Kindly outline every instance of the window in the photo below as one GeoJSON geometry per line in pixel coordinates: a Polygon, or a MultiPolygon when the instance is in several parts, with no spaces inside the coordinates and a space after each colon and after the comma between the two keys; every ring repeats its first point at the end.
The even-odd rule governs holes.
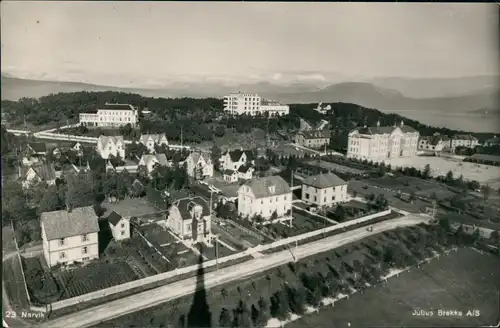
{"type": "Polygon", "coordinates": [[[86,242],[90,239],[88,239],[88,236],[89,235],[86,234],[82,235],[82,242],[86,242]]]}
{"type": "Polygon", "coordinates": [[[61,246],[65,245],[65,239],[63,238],[61,238],[59,242],[60,247],[61,246]]]}
{"type": "Polygon", "coordinates": [[[121,232],[122,237],[124,234],[125,236],[125,231],[123,229],[121,232]]]}
{"type": "Polygon", "coordinates": [[[87,254],[88,252],[88,247],[83,247],[82,252],[82,254],[87,254]]]}
{"type": "Polygon", "coordinates": [[[121,225],[121,228],[124,228],[125,226],[125,224],[123,222],[121,225]]]}
{"type": "Polygon", "coordinates": [[[306,200],[307,199],[309,199],[309,195],[307,192],[305,195],[306,200]]]}
{"type": "Polygon", "coordinates": [[[317,196],[314,196],[314,201],[317,201],[317,196]]]}
{"type": "Polygon", "coordinates": [[[59,254],[59,258],[62,259],[64,259],[66,256],[65,252],[60,252],[59,254]]]}

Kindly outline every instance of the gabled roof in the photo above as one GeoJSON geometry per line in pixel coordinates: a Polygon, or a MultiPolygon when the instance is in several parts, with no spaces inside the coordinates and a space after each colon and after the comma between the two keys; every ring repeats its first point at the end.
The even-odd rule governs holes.
{"type": "Polygon", "coordinates": [[[56,179],[56,175],[54,165],[51,163],[41,162],[43,163],[37,163],[25,168],[23,174],[24,178],[31,167],[42,181],[49,181],[54,180],[56,179]]]}
{"type": "Polygon", "coordinates": [[[123,217],[114,211],[108,211],[103,217],[103,218],[107,218],[108,222],[114,226],[116,226],[121,220],[122,218],[123,217]]]}
{"type": "Polygon", "coordinates": [[[252,191],[256,198],[262,198],[287,194],[292,192],[288,184],[282,177],[278,176],[268,176],[266,177],[258,178],[248,181],[244,185],[249,187],[252,191]],[[274,187],[274,192],[272,192],[272,187],[274,187]]]}
{"type": "Polygon", "coordinates": [[[399,124],[401,125],[387,126],[367,126],[359,128],[356,128],[355,131],[357,130],[360,134],[372,135],[383,134],[390,134],[397,128],[398,128],[404,133],[414,133],[418,131],[409,126],[403,125],[405,124],[399,124]]]}
{"type": "Polygon", "coordinates": [[[190,153],[186,159],[186,160],[190,158],[193,160],[194,164],[196,164],[199,162],[200,158],[202,158],[207,162],[211,161],[211,160],[208,156],[203,154],[204,153],[197,152],[194,152],[190,153]]]}
{"type": "Polygon", "coordinates": [[[100,109],[109,110],[133,110],[135,109],[132,105],[128,104],[108,103],[106,103],[105,105],[100,108],[100,109]]]}
{"type": "Polygon", "coordinates": [[[66,210],[47,212],[41,213],[41,221],[43,224],[47,240],[51,240],[64,238],[91,233],[99,232],[98,218],[92,206],[74,208],[70,213],[66,210]]]}
{"type": "Polygon", "coordinates": [[[230,176],[236,173],[236,171],[229,169],[223,171],[223,175],[228,175],[230,176]]]}
{"type": "Polygon", "coordinates": [[[303,180],[303,184],[311,186],[320,189],[328,188],[338,186],[345,185],[348,183],[336,175],[332,173],[328,172],[330,173],[315,175],[316,176],[311,176],[303,180]]]}
{"type": "Polygon", "coordinates": [[[462,135],[457,135],[453,136],[452,140],[453,139],[456,140],[466,140],[475,141],[479,140],[475,137],[471,135],[467,135],[461,134],[462,135]]]}
{"type": "Polygon", "coordinates": [[[166,138],[165,134],[142,134],[140,138],[140,142],[144,144],[146,144],[149,139],[151,138],[155,143],[159,143],[161,140],[161,139],[166,138]]]}
{"type": "Polygon", "coordinates": [[[256,156],[256,155],[253,151],[249,150],[240,150],[242,149],[238,150],[227,151],[223,153],[224,156],[228,154],[229,154],[230,157],[232,162],[238,162],[241,158],[242,155],[245,154],[247,158],[247,161],[250,161],[255,160],[256,156]]]}
{"type": "Polygon", "coordinates": [[[168,166],[168,162],[167,158],[165,154],[161,153],[162,154],[144,154],[141,159],[142,160],[143,158],[146,166],[147,166],[153,161],[154,161],[160,165],[163,166],[168,166]]]}
{"type": "Polygon", "coordinates": [[[101,135],[98,140],[102,146],[102,147],[106,147],[110,142],[114,144],[115,145],[119,143],[123,143],[124,141],[123,136],[107,136],[101,135]]]}
{"type": "Polygon", "coordinates": [[[34,143],[29,143],[28,146],[30,148],[36,153],[45,153],[47,152],[47,148],[46,143],[40,142],[32,142],[34,143]]]}
{"type": "Polygon", "coordinates": [[[302,134],[305,139],[326,139],[330,137],[326,131],[310,130],[306,130],[308,131],[302,131],[298,133],[301,134],[302,134]]]}
{"type": "Polygon", "coordinates": [[[252,168],[252,166],[250,165],[243,165],[239,167],[238,172],[245,173],[247,173],[250,168],[252,168]]]}
{"type": "Polygon", "coordinates": [[[191,216],[191,211],[196,205],[200,205],[202,208],[202,216],[206,216],[210,215],[210,209],[208,203],[202,198],[198,196],[190,198],[183,198],[176,201],[172,204],[178,208],[183,220],[189,220],[193,219],[192,214],[191,216]]]}

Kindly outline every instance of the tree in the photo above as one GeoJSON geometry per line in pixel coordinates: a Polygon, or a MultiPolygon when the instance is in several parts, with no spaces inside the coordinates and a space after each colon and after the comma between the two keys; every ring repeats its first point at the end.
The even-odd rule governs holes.
{"type": "Polygon", "coordinates": [[[334,215],[338,222],[342,222],[345,218],[346,217],[346,213],[345,209],[342,205],[338,205],[335,210],[334,215]]]}
{"type": "Polygon", "coordinates": [[[222,153],[220,148],[215,144],[214,144],[211,149],[211,158],[215,169],[218,170],[220,169],[220,158],[222,153]]]}
{"type": "Polygon", "coordinates": [[[382,194],[378,194],[375,200],[375,207],[378,209],[383,209],[387,208],[388,204],[388,202],[384,195],[382,194]]]}
{"type": "Polygon", "coordinates": [[[431,169],[429,164],[426,164],[424,169],[422,173],[422,178],[426,179],[430,178],[431,174],[431,169]]]}
{"type": "Polygon", "coordinates": [[[445,183],[448,183],[449,184],[454,182],[454,178],[452,170],[451,170],[449,171],[448,171],[445,177],[445,183]]]}
{"type": "Polygon", "coordinates": [[[413,204],[417,198],[416,193],[413,191],[412,191],[409,196],[409,200],[411,204],[413,204]]]}
{"type": "Polygon", "coordinates": [[[231,312],[225,308],[222,308],[219,319],[219,324],[221,328],[233,327],[232,326],[233,322],[231,314],[231,312]]]}
{"type": "Polygon", "coordinates": [[[295,288],[291,288],[287,288],[288,293],[289,303],[290,310],[294,313],[301,315],[304,313],[304,308],[306,301],[307,298],[305,289],[301,287],[295,288]]]}
{"type": "Polygon", "coordinates": [[[238,306],[234,311],[233,327],[251,327],[252,325],[251,313],[246,305],[241,299],[238,304],[238,306]]]}
{"type": "Polygon", "coordinates": [[[277,211],[274,211],[272,214],[270,219],[273,221],[277,219],[278,217],[277,211]]]}
{"type": "Polygon", "coordinates": [[[65,198],[67,207],[73,208],[85,206],[92,205],[95,199],[94,189],[93,186],[93,182],[89,173],[82,172],[75,174],[69,174],[66,178],[67,181],[65,198]]]}
{"type": "Polygon", "coordinates": [[[59,193],[56,186],[49,186],[45,192],[38,206],[37,214],[39,215],[44,212],[48,212],[52,211],[59,210],[62,206],[63,205],[59,196],[59,193]]]}
{"type": "Polygon", "coordinates": [[[270,308],[271,312],[271,316],[277,318],[281,320],[286,320],[289,316],[289,301],[287,295],[287,294],[284,290],[280,290],[276,292],[275,292],[271,298],[271,304],[270,308]]]}

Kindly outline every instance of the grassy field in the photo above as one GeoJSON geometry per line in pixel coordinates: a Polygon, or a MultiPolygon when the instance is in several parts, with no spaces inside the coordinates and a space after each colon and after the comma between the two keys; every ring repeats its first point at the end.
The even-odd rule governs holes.
{"type": "Polygon", "coordinates": [[[287,221],[280,223],[275,223],[269,224],[264,226],[263,230],[268,234],[276,238],[280,237],[285,238],[302,234],[312,231],[325,228],[332,225],[332,223],[319,217],[311,215],[304,211],[294,210],[292,214],[293,218],[292,223],[292,227],[289,226],[289,222],[287,221]]]}
{"type": "Polygon", "coordinates": [[[315,166],[334,172],[356,174],[360,175],[366,173],[364,172],[366,171],[355,168],[326,161],[322,160],[318,162],[319,161],[313,160],[303,162],[311,166],[315,166]]]}
{"type": "Polygon", "coordinates": [[[315,327],[347,327],[349,322],[351,327],[384,326],[413,327],[455,327],[459,326],[466,327],[494,325],[498,322],[499,297],[498,292],[500,288],[500,267],[497,259],[490,255],[482,255],[470,249],[462,249],[457,252],[453,252],[409,272],[403,273],[396,277],[391,278],[386,286],[380,285],[354,295],[350,299],[336,302],[334,307],[321,310],[319,314],[310,314],[286,326],[290,328],[315,327]],[[440,309],[462,311],[463,317],[446,317],[437,315],[440,309]],[[413,316],[412,312],[419,309],[434,312],[433,316],[423,317],[413,316]],[[477,317],[465,316],[468,310],[479,310],[481,314],[477,317]]]}
{"type": "Polygon", "coordinates": [[[443,200],[453,196],[455,193],[451,191],[445,186],[433,180],[426,180],[414,177],[396,177],[384,176],[384,177],[368,179],[362,181],[381,188],[387,188],[396,191],[401,190],[402,193],[411,194],[409,193],[415,192],[418,196],[429,197],[431,193],[435,193],[439,200],[443,200]]]}
{"type": "Polygon", "coordinates": [[[122,216],[131,217],[140,217],[158,212],[160,210],[145,198],[130,198],[114,203],[108,202],[104,202],[101,206],[106,209],[111,210],[116,212],[122,216]]]}
{"type": "Polygon", "coordinates": [[[13,257],[3,262],[3,274],[2,278],[5,284],[5,290],[9,299],[12,309],[16,311],[24,310],[28,310],[30,308],[30,304],[23,279],[22,267],[18,256],[13,256],[13,257]]]}

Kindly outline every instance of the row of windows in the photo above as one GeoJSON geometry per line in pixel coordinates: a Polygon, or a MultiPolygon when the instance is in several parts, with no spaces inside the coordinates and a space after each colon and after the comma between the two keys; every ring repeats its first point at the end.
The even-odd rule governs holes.
{"type": "MultiPolygon", "coordinates": [[[[305,198],[306,200],[310,200],[311,198],[310,199],[310,195],[309,193],[305,193],[305,198]]],[[[313,198],[314,202],[317,202],[317,196],[314,196],[313,198]]],[[[335,201],[336,197],[334,196],[332,196],[331,199],[333,201],[335,201]]],[[[327,202],[327,197],[324,197],[324,202],[327,202]]]]}
{"type": "MultiPolygon", "coordinates": [[[[66,259],[67,257],[67,256],[66,252],[62,251],[64,252],[59,252],[59,259],[66,259]]],[[[82,253],[83,255],[88,254],[88,247],[82,247],[82,253]]]]}
{"type": "Polygon", "coordinates": [[[101,110],[100,113],[106,116],[130,116],[134,115],[133,111],[115,111],[101,110]]]}
{"type": "MultiPolygon", "coordinates": [[[[273,198],[275,203],[279,202],[279,196],[275,196],[277,197],[269,197],[269,203],[273,203],[273,198]]],[[[283,200],[286,201],[287,201],[288,196],[287,198],[286,194],[284,197],[283,195],[283,200]]],[[[264,199],[261,199],[260,202],[261,205],[265,204],[264,203],[264,199]]],[[[251,205],[252,203],[253,205],[253,199],[249,197],[251,205]]],[[[244,197],[243,195],[243,201],[247,200],[246,199],[245,195],[244,197]]]]}
{"type": "MultiPolygon", "coordinates": [[[[85,234],[81,236],[81,240],[82,242],[86,242],[89,241],[88,235],[86,234],[85,234]]],[[[66,243],[66,238],[61,238],[59,241],[59,245],[62,246],[64,246],[66,243]]]]}

